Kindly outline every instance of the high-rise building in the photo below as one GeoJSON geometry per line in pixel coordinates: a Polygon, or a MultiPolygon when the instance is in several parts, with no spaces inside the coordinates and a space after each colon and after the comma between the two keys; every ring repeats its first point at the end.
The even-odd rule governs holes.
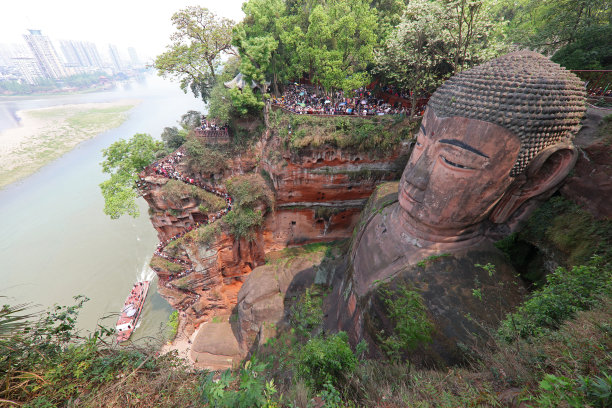
{"type": "Polygon", "coordinates": [[[41,30],[28,30],[31,34],[24,34],[24,37],[34,56],[38,63],[40,70],[45,77],[52,79],[58,79],[66,76],[66,72],[63,67],[57,54],[50,40],[47,36],[42,35],[41,30]]]}
{"type": "Polygon", "coordinates": [[[16,67],[19,72],[22,79],[26,82],[30,84],[36,84],[36,79],[42,76],[37,60],[31,56],[23,55],[18,55],[11,58],[12,64],[16,67]]]}
{"type": "Polygon", "coordinates": [[[131,63],[133,67],[138,67],[142,64],[141,63],[139,60],[138,56],[134,47],[129,47],[128,49],[128,53],[130,57],[131,63]]]}
{"type": "Polygon", "coordinates": [[[111,44],[109,44],[109,53],[113,67],[114,68],[116,72],[120,72],[122,70],[122,66],[120,57],[116,46],[111,44]]]}
{"type": "Polygon", "coordinates": [[[96,45],[90,42],[81,43],[83,50],[86,55],[88,59],[94,67],[100,68],[104,67],[96,45]]]}
{"type": "Polygon", "coordinates": [[[61,40],[60,43],[60,48],[64,56],[67,66],[74,67],[80,67],[85,66],[82,61],[77,52],[74,41],[68,40],[61,40]]]}

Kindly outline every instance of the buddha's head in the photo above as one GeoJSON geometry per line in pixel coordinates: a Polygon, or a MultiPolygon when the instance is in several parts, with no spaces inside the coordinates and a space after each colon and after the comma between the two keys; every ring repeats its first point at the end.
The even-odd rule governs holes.
{"type": "Polygon", "coordinates": [[[411,227],[423,237],[433,241],[451,242],[463,240],[484,233],[482,226],[487,218],[494,224],[516,225],[519,212],[522,220],[526,215],[527,202],[554,190],[573,167],[577,154],[571,140],[579,128],[585,109],[583,84],[577,77],[540,54],[532,52],[519,52],[509,54],[458,74],[451,78],[433,94],[427,106],[412,155],[400,181],[399,202],[411,227]]]}

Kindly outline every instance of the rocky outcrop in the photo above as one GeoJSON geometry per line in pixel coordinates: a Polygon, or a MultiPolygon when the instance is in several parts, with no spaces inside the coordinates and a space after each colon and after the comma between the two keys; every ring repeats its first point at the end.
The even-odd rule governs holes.
{"type": "Polygon", "coordinates": [[[266,219],[265,229],[266,247],[275,250],[288,246],[305,244],[310,242],[329,241],[350,237],[362,209],[371,193],[381,181],[398,179],[407,159],[411,144],[403,144],[390,154],[383,157],[375,157],[366,153],[347,152],[339,148],[324,146],[320,148],[304,150],[299,153],[292,153],[281,148],[279,140],[274,139],[265,147],[268,154],[262,164],[262,169],[274,188],[276,197],[276,211],[266,219]]]}
{"type": "Polygon", "coordinates": [[[223,370],[231,368],[243,358],[231,324],[226,315],[221,321],[205,323],[196,336],[190,350],[190,357],[196,369],[223,370]]]}
{"type": "Polygon", "coordinates": [[[612,220],[612,144],[608,141],[598,141],[590,145],[582,147],[582,152],[572,173],[561,190],[561,193],[566,197],[579,204],[590,212],[597,219],[605,219],[612,220]]]}
{"type": "Polygon", "coordinates": [[[264,253],[263,248],[256,246],[262,239],[252,241],[236,240],[225,232],[219,232],[218,236],[209,243],[199,242],[197,237],[187,237],[179,241],[175,248],[165,249],[172,252],[172,256],[182,259],[189,259],[192,264],[193,271],[187,275],[173,279],[173,273],[163,268],[155,268],[156,263],[152,263],[159,277],[158,292],[176,309],[186,311],[190,323],[186,330],[190,332],[201,323],[207,321],[216,315],[229,313],[236,303],[238,292],[246,276],[256,267],[264,263],[264,253]]]}
{"type": "Polygon", "coordinates": [[[264,331],[268,327],[277,325],[283,321],[288,304],[288,300],[299,295],[308,287],[313,284],[316,272],[315,266],[321,263],[324,256],[324,250],[313,253],[309,253],[286,260],[281,259],[273,263],[256,268],[245,281],[238,294],[237,310],[238,320],[236,333],[241,346],[245,354],[253,345],[264,343],[267,336],[264,331]]]}

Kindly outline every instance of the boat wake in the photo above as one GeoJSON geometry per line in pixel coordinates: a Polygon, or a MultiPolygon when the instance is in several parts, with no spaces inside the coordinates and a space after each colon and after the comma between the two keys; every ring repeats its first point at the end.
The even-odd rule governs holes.
{"type": "Polygon", "coordinates": [[[149,263],[148,261],[145,261],[138,274],[135,281],[138,282],[147,281],[151,281],[155,276],[155,272],[150,268],[149,263]]]}

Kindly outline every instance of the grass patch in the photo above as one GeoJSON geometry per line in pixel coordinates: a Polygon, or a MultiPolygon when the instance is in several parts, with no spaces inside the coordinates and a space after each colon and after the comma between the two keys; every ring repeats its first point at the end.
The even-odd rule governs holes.
{"type": "Polygon", "coordinates": [[[218,223],[211,223],[213,224],[201,225],[197,230],[197,242],[201,245],[211,245],[217,238],[221,233],[221,228],[218,223]]]}
{"type": "Polygon", "coordinates": [[[179,265],[157,256],[154,256],[150,262],[150,267],[156,271],[167,271],[171,273],[171,274],[175,274],[179,273],[183,271],[183,267],[179,265]]]}
{"type": "Polygon", "coordinates": [[[589,212],[583,210],[576,204],[560,196],[555,196],[538,208],[530,218],[526,226],[519,234],[519,238],[529,242],[537,243],[546,247],[549,242],[564,255],[566,265],[571,266],[588,262],[593,255],[601,255],[604,264],[612,264],[612,221],[594,219],[589,212]]]}
{"type": "Polygon", "coordinates": [[[315,148],[327,145],[362,152],[378,154],[384,154],[396,148],[404,140],[412,138],[414,130],[418,128],[418,123],[401,116],[351,117],[320,117],[313,115],[293,115],[277,110],[270,113],[270,126],[283,141],[286,147],[296,152],[309,148],[315,148]]]}
{"type": "Polygon", "coordinates": [[[193,198],[200,202],[198,207],[202,213],[218,212],[226,207],[226,203],[224,199],[212,193],[208,192],[203,189],[170,178],[161,188],[162,197],[166,200],[171,202],[177,206],[181,206],[181,200],[186,199],[193,198]]]}
{"type": "Polygon", "coordinates": [[[420,267],[426,267],[427,265],[432,263],[437,260],[442,258],[452,256],[448,253],[441,253],[443,254],[439,254],[431,255],[422,260],[418,262],[417,263],[416,265],[420,267]]]}
{"type": "Polygon", "coordinates": [[[254,173],[232,177],[226,181],[226,185],[228,193],[234,200],[234,205],[240,208],[254,208],[258,206],[262,206],[266,209],[274,208],[275,202],[274,194],[262,176],[254,173]]]}
{"type": "Polygon", "coordinates": [[[184,144],[187,154],[187,165],[191,172],[199,174],[206,173],[221,173],[229,167],[227,162],[229,158],[227,152],[218,146],[208,145],[198,138],[194,137],[188,137],[186,143],[184,144]]]}
{"type": "Polygon", "coordinates": [[[243,209],[241,208],[236,208],[228,213],[223,220],[229,226],[231,234],[235,236],[238,239],[243,238],[249,241],[255,240],[255,232],[263,223],[263,215],[261,211],[248,208],[243,209]]]}
{"type": "Polygon", "coordinates": [[[172,202],[176,204],[180,204],[180,201],[184,198],[191,197],[191,189],[189,185],[180,181],[172,179],[169,179],[161,188],[162,197],[166,200],[172,202]]]}
{"type": "Polygon", "coordinates": [[[172,281],[171,285],[181,290],[192,290],[192,283],[191,278],[190,276],[186,276],[172,281]]]}

